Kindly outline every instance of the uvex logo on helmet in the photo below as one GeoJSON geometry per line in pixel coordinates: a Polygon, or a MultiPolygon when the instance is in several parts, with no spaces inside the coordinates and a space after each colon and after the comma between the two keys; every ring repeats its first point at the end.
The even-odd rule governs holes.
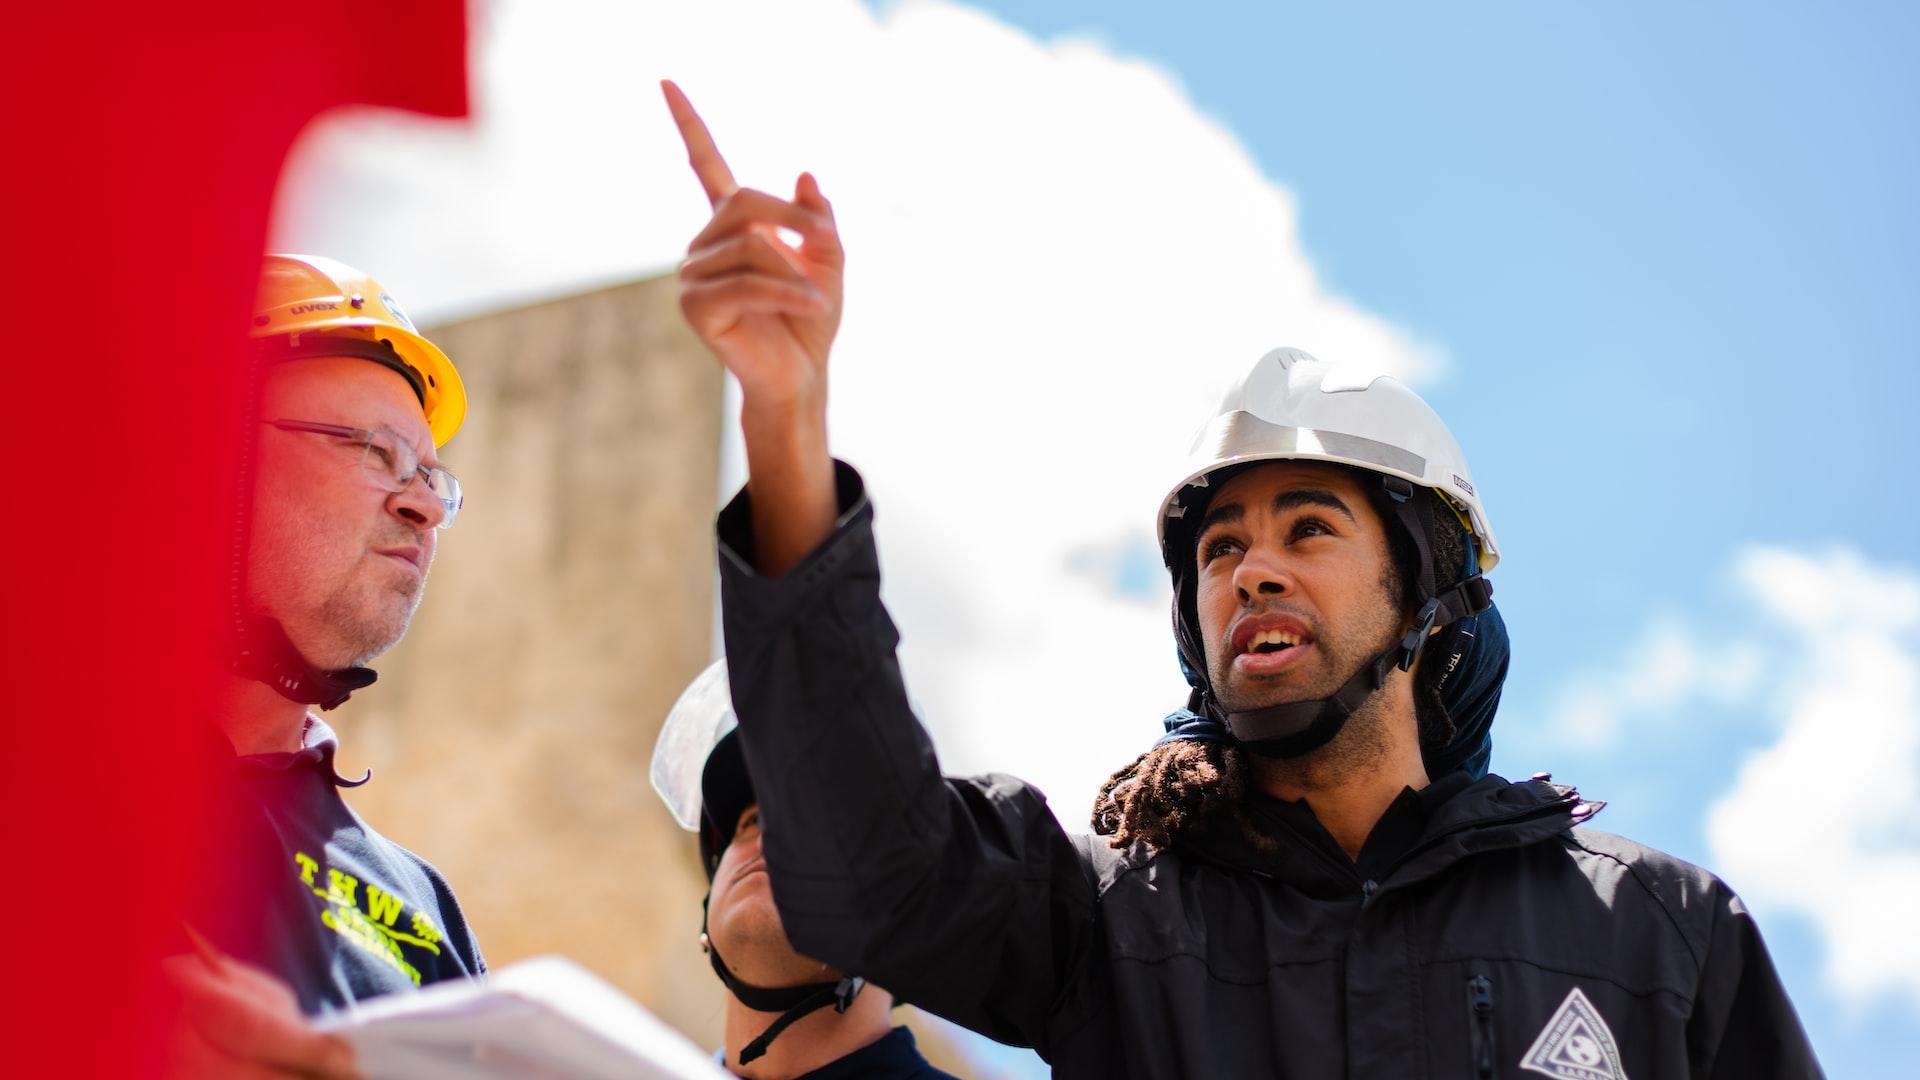
{"type": "Polygon", "coordinates": [[[363,358],[389,367],[408,381],[419,399],[436,446],[443,446],[460,429],[466,410],[466,397],[460,376],[445,353],[421,335],[390,294],[367,274],[334,260],[307,255],[268,255],[263,262],[251,334],[269,361],[333,355],[363,358]],[[378,296],[383,309],[365,301],[368,296],[378,296]]]}

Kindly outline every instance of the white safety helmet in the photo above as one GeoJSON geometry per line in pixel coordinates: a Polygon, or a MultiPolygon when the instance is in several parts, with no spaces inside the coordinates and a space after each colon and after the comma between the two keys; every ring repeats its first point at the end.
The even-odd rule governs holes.
{"type": "Polygon", "coordinates": [[[1182,557],[1186,554],[1166,551],[1170,523],[1184,517],[1189,489],[1206,489],[1211,475],[1227,467],[1268,460],[1299,459],[1329,461],[1402,478],[1438,492],[1473,534],[1482,574],[1498,563],[1498,546],[1464,455],[1437,413],[1395,377],[1332,365],[1296,348],[1278,348],[1266,354],[1227,393],[1212,419],[1195,436],[1183,476],[1164,499],[1156,525],[1165,558],[1182,557]]]}
{"type": "MultiPolygon", "coordinates": [[[[679,825],[688,831],[700,833],[707,800],[704,790],[705,776],[712,753],[738,726],[732,707],[726,663],[724,659],[713,662],[689,683],[671,709],[657,739],[650,769],[651,783],[679,825]]],[[[724,827],[730,831],[734,822],[728,819],[724,827]]]]}

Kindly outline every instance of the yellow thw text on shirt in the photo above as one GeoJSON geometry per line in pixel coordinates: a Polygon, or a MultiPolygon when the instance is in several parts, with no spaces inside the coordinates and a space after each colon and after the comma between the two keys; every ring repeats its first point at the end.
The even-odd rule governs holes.
{"type": "Polygon", "coordinates": [[[356,946],[390,964],[418,986],[422,980],[421,972],[407,957],[409,947],[439,956],[443,933],[424,912],[413,911],[409,918],[405,901],[371,881],[364,882],[342,870],[324,867],[320,861],[304,852],[294,852],[294,860],[302,883],[326,905],[320,911],[321,922],[356,946]]]}

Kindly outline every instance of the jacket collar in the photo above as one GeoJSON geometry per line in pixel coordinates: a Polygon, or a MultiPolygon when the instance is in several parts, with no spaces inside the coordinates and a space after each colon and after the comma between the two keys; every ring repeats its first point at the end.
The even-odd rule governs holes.
{"type": "Polygon", "coordinates": [[[1597,813],[1605,804],[1585,802],[1573,786],[1555,784],[1544,778],[1512,783],[1491,774],[1436,809],[1423,836],[1400,859],[1381,889],[1403,887],[1434,876],[1466,856],[1483,852],[1518,848],[1553,839],[1597,813]]]}
{"type": "MultiPolygon", "coordinates": [[[[1382,889],[1402,887],[1434,876],[1469,854],[1521,847],[1547,840],[1582,822],[1605,804],[1584,803],[1575,789],[1539,778],[1513,784],[1496,775],[1487,775],[1429,810],[1425,829],[1380,883],[1382,889]]],[[[1358,880],[1352,863],[1296,829],[1270,800],[1257,796],[1247,807],[1249,819],[1262,835],[1261,843],[1236,828],[1218,828],[1180,840],[1178,849],[1185,858],[1288,882],[1312,893],[1350,893],[1358,880]]]]}
{"type": "Polygon", "coordinates": [[[351,788],[361,786],[371,779],[371,769],[366,769],[361,777],[352,779],[341,776],[334,765],[339,742],[332,728],[317,716],[310,713],[305,718],[301,734],[301,750],[240,755],[233,754],[231,747],[215,729],[208,727],[232,768],[283,773],[298,769],[309,768],[321,772],[337,787],[351,788]]]}

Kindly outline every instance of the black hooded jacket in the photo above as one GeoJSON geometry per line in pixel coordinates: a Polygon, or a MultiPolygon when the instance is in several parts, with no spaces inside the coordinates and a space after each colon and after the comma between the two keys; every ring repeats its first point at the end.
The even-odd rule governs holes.
{"type": "Polygon", "coordinates": [[[905,1000],[1004,1042],[1034,1047],[1062,1077],[1561,1077],[1570,1080],[1820,1076],[1819,1068],[1745,906],[1712,874],[1628,841],[1575,826],[1592,810],[1566,786],[1457,775],[1399,799],[1378,828],[1401,831],[1395,843],[1348,861],[1302,806],[1257,798],[1249,808],[1269,846],[1234,836],[1206,836],[1169,852],[1113,851],[1102,838],[1067,835],[1037,790],[1011,777],[942,778],[929,740],[909,709],[894,651],[898,635],[881,603],[870,510],[855,472],[837,466],[842,515],[832,536],[795,569],[775,580],[753,574],[747,496],[739,496],[719,517],[725,639],[742,744],[762,809],[765,855],[781,919],[798,950],[844,969],[861,971],[905,1000]]]}

